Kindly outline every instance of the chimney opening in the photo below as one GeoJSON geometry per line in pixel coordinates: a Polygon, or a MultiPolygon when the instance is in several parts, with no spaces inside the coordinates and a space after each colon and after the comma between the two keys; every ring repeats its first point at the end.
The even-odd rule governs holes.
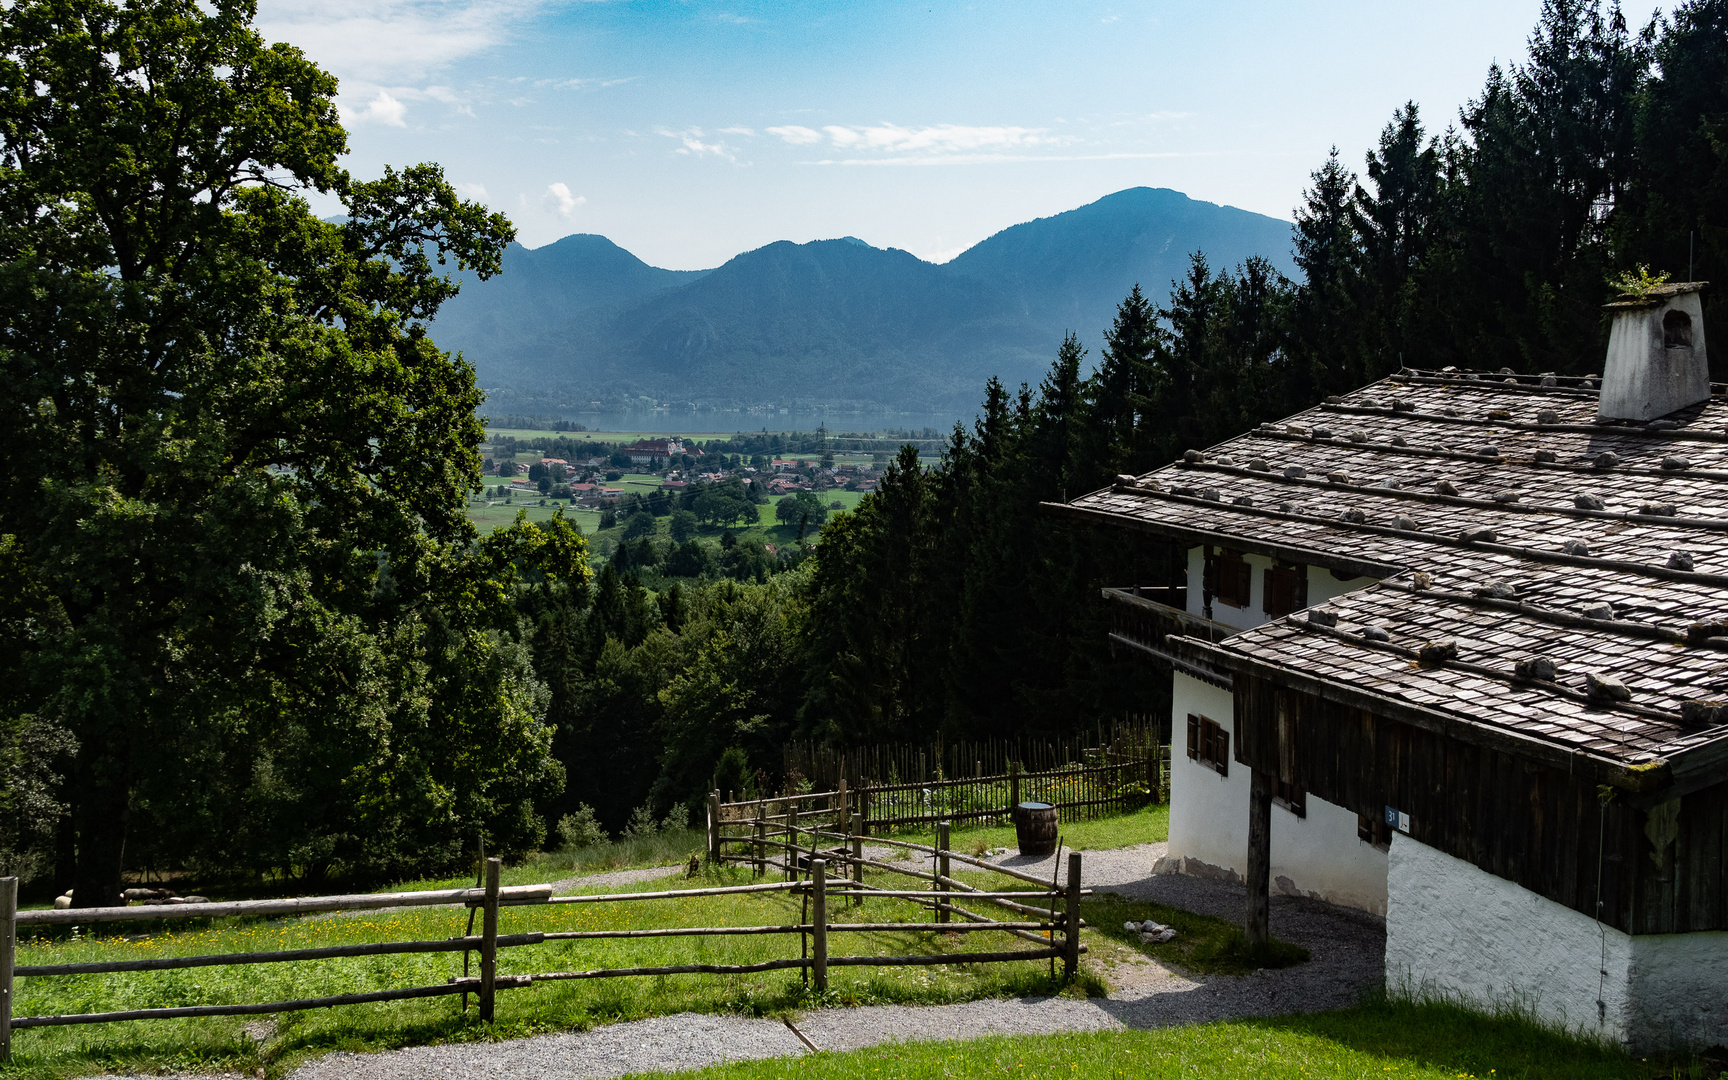
{"type": "Polygon", "coordinates": [[[1663,317],[1664,348],[1691,348],[1693,343],[1692,328],[1692,320],[1686,312],[1678,310],[1669,310],[1663,317]]]}

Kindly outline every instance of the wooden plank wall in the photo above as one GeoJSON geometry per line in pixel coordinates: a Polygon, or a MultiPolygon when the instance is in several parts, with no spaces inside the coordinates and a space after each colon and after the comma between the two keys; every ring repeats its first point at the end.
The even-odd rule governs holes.
{"type": "Polygon", "coordinates": [[[1662,933],[1728,929],[1728,858],[1728,781],[1681,799],[1679,808],[1639,809],[1620,791],[1604,803],[1595,785],[1551,768],[1238,674],[1235,695],[1235,757],[1249,767],[1279,774],[1281,752],[1295,782],[1319,798],[1378,820],[1388,805],[1411,815],[1411,837],[1590,916],[1595,916],[1600,888],[1602,921],[1628,933],[1662,933]],[[1280,746],[1279,710],[1285,711],[1296,744],[1280,746]]]}

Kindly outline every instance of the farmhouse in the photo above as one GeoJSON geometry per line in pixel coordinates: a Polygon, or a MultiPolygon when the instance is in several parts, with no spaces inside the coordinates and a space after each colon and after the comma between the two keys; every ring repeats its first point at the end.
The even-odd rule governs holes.
{"type": "Polygon", "coordinates": [[[681,439],[675,438],[640,440],[621,450],[634,464],[664,463],[670,456],[684,454],[686,450],[681,439]]]}
{"type": "Polygon", "coordinates": [[[1158,870],[1244,880],[1250,938],[1264,937],[1271,888],[1385,914],[1388,986],[1524,1007],[1551,1022],[1643,1047],[1719,1043],[1728,1027],[1728,389],[1709,384],[1698,283],[1675,285],[1615,305],[1607,364],[1601,379],[1411,370],[1159,469],[1050,509],[1065,516],[1178,544],[1188,555],[1175,579],[1106,590],[1117,614],[1111,640],[1173,669],[1170,853],[1158,870]]]}

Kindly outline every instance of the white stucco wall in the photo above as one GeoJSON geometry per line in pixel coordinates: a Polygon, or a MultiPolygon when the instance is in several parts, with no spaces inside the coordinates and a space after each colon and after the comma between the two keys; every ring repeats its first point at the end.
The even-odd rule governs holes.
{"type": "MultiPolygon", "coordinates": [[[[1269,621],[1264,611],[1264,572],[1272,566],[1272,559],[1248,553],[1244,557],[1252,569],[1250,603],[1241,609],[1213,600],[1212,620],[1241,630],[1251,629],[1269,621]]],[[[1341,581],[1327,569],[1309,566],[1307,570],[1307,594],[1309,606],[1317,605],[1338,596],[1373,584],[1376,579],[1364,577],[1341,581]]],[[[1187,610],[1190,615],[1203,616],[1204,600],[1204,550],[1201,546],[1188,549],[1187,610]]]]}
{"type": "Polygon", "coordinates": [[[1634,1048],[1641,1051],[1676,1046],[1696,1049],[1728,1042],[1728,931],[1633,936],[1629,991],[1634,1048]]]}
{"type": "Polygon", "coordinates": [[[1375,583],[1378,579],[1370,577],[1359,577],[1341,581],[1326,569],[1310,566],[1308,570],[1308,606],[1316,606],[1336,597],[1361,589],[1375,583]]]}
{"type": "MultiPolygon", "coordinates": [[[[1233,727],[1233,694],[1178,671],[1173,676],[1173,728],[1170,837],[1164,870],[1240,880],[1246,868],[1250,769],[1234,759],[1234,737],[1231,744],[1232,758],[1227,777],[1187,757],[1187,714],[1205,715],[1229,729],[1233,727]]],[[[1307,798],[1307,816],[1302,818],[1277,805],[1272,810],[1271,870],[1273,889],[1381,914],[1386,911],[1387,863],[1385,854],[1358,839],[1356,814],[1311,795],[1307,798]]]]}
{"type": "Polygon", "coordinates": [[[1631,936],[1404,835],[1394,833],[1388,868],[1386,975],[1388,989],[1395,993],[1453,995],[1485,1009],[1517,1008],[1555,1026],[1625,1042],[1637,1051],[1719,1043],[1728,1029],[1728,932],[1631,936]]]}

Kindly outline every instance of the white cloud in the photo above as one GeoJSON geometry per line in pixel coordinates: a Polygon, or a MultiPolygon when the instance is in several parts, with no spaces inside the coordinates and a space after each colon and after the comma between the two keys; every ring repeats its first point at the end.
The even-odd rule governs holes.
{"type": "Polygon", "coordinates": [[[542,7],[541,0],[278,0],[262,0],[257,22],[266,40],[292,42],[341,79],[377,84],[416,81],[433,69],[508,43],[516,26],[542,7]]]}
{"type": "Polygon", "coordinates": [[[720,134],[730,134],[750,137],[754,137],[756,133],[753,129],[746,127],[728,127],[719,129],[720,134]]]}
{"type": "Polygon", "coordinates": [[[960,154],[929,154],[912,156],[833,158],[802,162],[801,164],[829,166],[943,166],[1039,162],[1044,163],[1089,161],[1183,159],[1227,156],[1221,153],[1207,152],[1114,152],[1091,154],[1051,154],[1047,153],[1025,154],[996,153],[960,154]]]}
{"type": "Polygon", "coordinates": [[[550,80],[538,80],[535,85],[548,86],[557,89],[590,90],[604,89],[637,81],[642,77],[638,75],[610,79],[574,78],[554,81],[550,80]]]}
{"type": "Polygon", "coordinates": [[[1063,144],[1071,138],[1049,135],[1048,129],[1013,126],[980,126],[945,124],[916,128],[890,123],[871,126],[827,125],[819,131],[800,125],[774,127],[766,130],[791,145],[812,145],[824,142],[844,151],[942,155],[1010,152],[1063,144]]]}
{"type": "Polygon", "coordinates": [[[380,88],[373,99],[362,108],[356,111],[344,110],[344,119],[347,123],[354,124],[377,122],[391,126],[405,127],[406,106],[404,102],[384,89],[380,88]]]}
{"type": "Polygon", "coordinates": [[[656,130],[658,135],[679,140],[682,145],[673,153],[695,157],[713,156],[737,164],[736,150],[719,140],[712,142],[706,142],[706,133],[700,128],[691,128],[680,131],[673,131],[662,128],[656,130]]]}
{"type": "Polygon", "coordinates": [[[469,200],[479,202],[486,202],[489,197],[486,189],[483,184],[460,182],[453,185],[458,193],[469,200]]]}
{"type": "Polygon", "coordinates": [[[573,194],[564,182],[554,182],[548,186],[542,198],[542,202],[557,213],[559,217],[566,219],[573,217],[577,207],[587,202],[585,197],[573,194]]]}
{"type": "Polygon", "coordinates": [[[823,138],[822,133],[807,127],[796,125],[770,127],[766,129],[768,134],[772,134],[793,145],[807,145],[821,142],[823,138]]]}

